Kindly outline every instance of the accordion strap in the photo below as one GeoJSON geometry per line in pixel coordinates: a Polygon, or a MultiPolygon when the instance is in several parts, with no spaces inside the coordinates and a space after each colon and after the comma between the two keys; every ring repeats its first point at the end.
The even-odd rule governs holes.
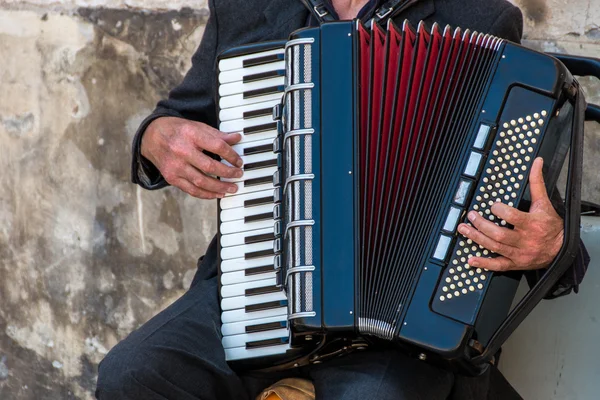
{"type": "MultiPolygon", "coordinates": [[[[376,23],[384,23],[389,19],[394,17],[398,14],[419,1],[420,0],[389,0],[384,2],[372,13],[366,15],[370,18],[366,21],[362,21],[368,25],[373,21],[376,23]]],[[[327,22],[337,21],[331,13],[330,13],[323,0],[300,0],[310,11],[320,24],[327,22]]]]}

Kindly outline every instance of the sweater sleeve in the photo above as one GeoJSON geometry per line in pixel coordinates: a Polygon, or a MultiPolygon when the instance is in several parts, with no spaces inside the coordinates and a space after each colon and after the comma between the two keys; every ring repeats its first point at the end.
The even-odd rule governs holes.
{"type": "Polygon", "coordinates": [[[216,126],[217,120],[214,92],[215,83],[214,70],[217,54],[218,30],[218,22],[214,0],[209,0],[209,6],[210,14],[200,46],[192,58],[192,66],[185,76],[181,84],[173,89],[169,94],[168,98],[160,101],[153,112],[142,122],[135,135],[132,147],[132,168],[131,172],[132,182],[150,190],[157,189],[167,186],[168,184],[155,166],[141,155],[141,140],[146,129],[151,122],[158,118],[168,116],[177,117],[202,122],[212,126],[216,126]]]}

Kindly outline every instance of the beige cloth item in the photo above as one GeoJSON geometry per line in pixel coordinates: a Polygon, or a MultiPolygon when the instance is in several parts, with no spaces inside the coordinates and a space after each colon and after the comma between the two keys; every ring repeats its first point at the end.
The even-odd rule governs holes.
{"type": "Polygon", "coordinates": [[[298,378],[287,378],[281,380],[264,390],[255,400],[315,400],[315,391],[313,383],[307,380],[298,378]]]}

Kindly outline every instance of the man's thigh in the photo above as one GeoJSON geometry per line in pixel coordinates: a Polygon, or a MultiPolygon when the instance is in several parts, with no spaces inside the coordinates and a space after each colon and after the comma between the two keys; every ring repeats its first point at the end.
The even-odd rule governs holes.
{"type": "Polygon", "coordinates": [[[495,367],[478,377],[463,377],[407,356],[395,349],[358,352],[308,368],[315,387],[317,400],[332,400],[337,399],[352,400],[356,399],[401,400],[523,400],[495,367]]]}
{"type": "Polygon", "coordinates": [[[446,400],[452,389],[454,379],[451,373],[443,371],[424,363],[405,356],[399,351],[391,349],[373,351],[357,352],[310,368],[310,374],[315,386],[317,399],[324,400],[342,399],[347,400],[362,399],[393,400],[417,400],[421,399],[434,400],[446,400]]]}
{"type": "Polygon", "coordinates": [[[139,398],[152,399],[214,399],[227,397],[243,399],[247,397],[241,381],[227,365],[220,340],[220,333],[217,288],[217,279],[214,277],[207,280],[200,280],[183,296],[170,306],[145,324],[112,349],[100,365],[97,396],[101,399],[135,399],[139,398]]]}

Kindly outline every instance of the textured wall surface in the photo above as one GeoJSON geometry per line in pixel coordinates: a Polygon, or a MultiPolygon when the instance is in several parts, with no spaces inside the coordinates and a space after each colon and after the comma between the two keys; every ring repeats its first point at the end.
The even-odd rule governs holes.
{"type": "MultiPolygon", "coordinates": [[[[96,377],[96,365],[116,342],[182,294],[192,279],[196,261],[215,231],[214,204],[189,198],[172,189],[150,192],[142,191],[129,183],[129,155],[131,138],[140,120],[151,111],[157,99],[179,82],[202,35],[207,13],[205,0],[102,0],[30,1],[0,0],[0,229],[0,399],[91,399],[96,377]]],[[[597,0],[518,0],[527,17],[527,44],[536,48],[600,56],[600,8],[597,0]]],[[[600,188],[597,177],[600,130],[591,124],[587,133],[584,197],[600,203],[600,188]]],[[[586,79],[589,97],[600,103],[600,83],[586,79]]]]}
{"type": "MultiPolygon", "coordinates": [[[[151,12],[121,8],[66,8],[64,3],[56,10],[11,2],[0,9],[0,222],[0,399],[92,399],[97,363],[116,342],[182,294],[193,278],[195,263],[215,231],[214,204],[193,199],[171,189],[147,193],[129,183],[130,142],[139,122],[151,111],[157,99],[180,81],[200,40],[208,13],[205,2],[199,1],[196,9],[151,12]]],[[[135,2],[80,2],[84,5],[106,4],[117,7],[135,2]]],[[[148,5],[171,5],[183,2],[149,1],[148,5]]]]}

